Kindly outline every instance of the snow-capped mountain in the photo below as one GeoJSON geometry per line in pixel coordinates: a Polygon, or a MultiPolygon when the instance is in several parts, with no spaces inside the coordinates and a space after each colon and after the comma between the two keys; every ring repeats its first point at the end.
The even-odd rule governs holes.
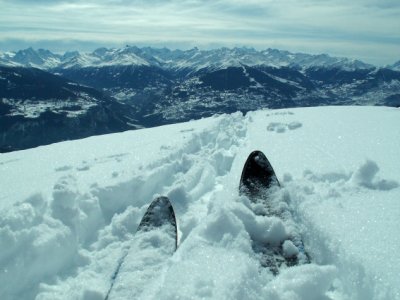
{"type": "Polygon", "coordinates": [[[229,67],[237,67],[242,65],[255,66],[272,66],[276,67],[287,66],[301,68],[317,67],[336,68],[341,68],[346,70],[367,69],[375,67],[360,61],[334,57],[325,54],[317,55],[313,55],[301,53],[292,53],[275,49],[270,49],[259,51],[252,48],[224,48],[208,50],[199,50],[197,47],[190,50],[170,50],[165,48],[159,49],[148,47],[139,48],[135,46],[127,46],[123,48],[100,48],[90,53],[67,52],[63,55],[51,53],[50,51],[41,49],[36,51],[31,48],[8,54],[3,56],[1,62],[4,64],[17,64],[21,66],[37,67],[45,69],[58,68],[75,68],[129,65],[162,67],[170,69],[189,69],[198,71],[202,69],[217,69],[229,67]]]}
{"type": "Polygon", "coordinates": [[[74,54],[66,56],[64,55],[60,63],[57,67],[60,68],[77,68],[94,67],[117,66],[144,66],[157,65],[157,61],[142,57],[137,54],[135,48],[128,48],[116,49],[112,49],[100,48],[91,53],[86,53],[80,54],[79,52],[75,52],[74,54]]]}
{"type": "Polygon", "coordinates": [[[4,53],[2,57],[0,55],[0,64],[11,66],[33,67],[37,68],[46,69],[54,68],[58,66],[61,62],[62,56],[51,52],[48,50],[40,49],[36,51],[32,48],[27,48],[29,49],[21,50],[16,52],[12,52],[4,53]]]}

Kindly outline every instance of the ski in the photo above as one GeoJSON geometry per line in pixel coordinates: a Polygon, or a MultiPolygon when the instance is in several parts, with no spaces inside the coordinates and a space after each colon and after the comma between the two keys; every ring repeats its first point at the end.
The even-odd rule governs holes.
{"type": "Polygon", "coordinates": [[[157,197],[150,205],[140,223],[131,245],[121,258],[111,279],[111,285],[104,300],[127,299],[139,299],[145,289],[147,284],[158,272],[164,266],[165,262],[177,249],[177,225],[174,210],[172,205],[167,197],[157,197]]]}
{"type": "MultiPolygon", "coordinates": [[[[272,166],[262,151],[253,151],[248,157],[245,163],[241,176],[239,187],[239,194],[248,197],[253,204],[258,206],[258,210],[254,210],[257,215],[274,216],[279,217],[285,223],[292,218],[290,212],[279,203],[279,199],[272,197],[275,190],[280,188],[280,184],[272,166]],[[260,205],[263,209],[259,209],[260,205]]],[[[253,241],[253,250],[260,255],[260,262],[263,267],[269,268],[274,275],[278,274],[280,269],[309,262],[309,258],[304,249],[303,243],[299,234],[294,234],[284,241],[277,245],[273,244],[264,244],[253,241]]]]}

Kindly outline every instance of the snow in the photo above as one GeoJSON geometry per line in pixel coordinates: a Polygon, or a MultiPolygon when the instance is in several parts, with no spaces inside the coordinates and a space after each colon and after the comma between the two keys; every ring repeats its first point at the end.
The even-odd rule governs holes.
{"type": "Polygon", "coordinates": [[[294,245],[292,241],[288,240],[286,240],[283,244],[283,250],[286,258],[287,257],[291,257],[298,254],[299,253],[299,249],[294,245]]]}
{"type": "Polygon", "coordinates": [[[80,115],[84,114],[92,107],[97,106],[96,100],[92,98],[86,93],[81,93],[80,96],[81,97],[72,103],[67,100],[63,101],[56,99],[51,99],[38,101],[35,99],[28,100],[8,99],[3,99],[3,103],[8,104],[14,106],[7,115],[12,116],[23,116],[26,118],[37,118],[43,113],[50,110],[50,111],[58,113],[65,113],[67,117],[71,118],[80,115]]]}
{"type": "MultiPolygon", "coordinates": [[[[125,256],[127,266],[116,280],[109,299],[327,299],[335,300],[360,299],[400,299],[399,217],[400,211],[400,161],[397,156],[400,146],[400,121],[398,109],[383,107],[318,107],[250,112],[245,116],[239,113],[214,117],[185,123],[69,141],[22,151],[0,154],[0,299],[104,299],[111,286],[115,270],[125,256]],[[243,165],[249,153],[256,149],[262,150],[273,166],[283,187],[273,192],[274,199],[289,210],[294,222],[287,223],[276,217],[256,215],[255,208],[246,197],[238,195],[238,185],[243,165]],[[178,250],[171,256],[161,258],[144,247],[136,247],[140,237],[133,235],[150,202],[158,195],[168,195],[174,207],[178,225],[178,250]],[[257,254],[252,249],[251,240],[280,242],[296,230],[300,233],[313,263],[283,269],[276,277],[266,268],[260,268],[257,254]]],[[[290,255],[300,250],[287,239],[283,246],[286,254],[290,255]]],[[[163,245],[166,241],[161,234],[153,241],[163,245]]]]}

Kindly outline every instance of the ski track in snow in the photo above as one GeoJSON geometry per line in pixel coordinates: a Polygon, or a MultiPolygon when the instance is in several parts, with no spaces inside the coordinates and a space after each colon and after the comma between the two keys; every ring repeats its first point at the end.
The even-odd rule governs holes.
{"type": "MultiPolygon", "coordinates": [[[[334,108],[262,111],[250,113],[244,117],[238,113],[181,124],[57,144],[0,156],[1,193],[0,220],[0,299],[103,299],[110,287],[115,270],[129,249],[139,222],[151,201],[158,195],[168,195],[175,209],[178,225],[178,251],[154,274],[150,274],[142,284],[145,291],[139,298],[146,299],[400,299],[398,275],[400,264],[397,253],[400,242],[397,233],[399,211],[399,175],[391,165],[400,146],[399,132],[391,129],[400,124],[385,120],[383,128],[373,128],[374,116],[382,114],[391,120],[398,111],[380,108],[334,108]],[[313,263],[284,270],[275,278],[268,270],[259,268],[258,261],[251,247],[251,239],[270,239],[277,220],[253,215],[247,198],[238,196],[238,185],[244,161],[249,153],[256,148],[265,152],[284,186],[275,196],[287,205],[302,234],[307,251],[311,254],[313,263]],[[383,153],[377,150],[387,147],[383,153]],[[369,139],[370,135],[380,140],[369,139]]],[[[136,284],[134,277],[123,280],[136,284]]]]}

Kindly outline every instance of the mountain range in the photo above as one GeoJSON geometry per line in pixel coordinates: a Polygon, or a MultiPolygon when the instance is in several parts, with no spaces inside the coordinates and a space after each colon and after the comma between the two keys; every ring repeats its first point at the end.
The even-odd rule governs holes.
{"type": "Polygon", "coordinates": [[[196,70],[237,66],[244,64],[249,66],[264,65],[276,67],[298,67],[302,68],[319,67],[341,68],[349,70],[374,68],[374,66],[358,60],[333,57],[325,54],[315,55],[300,53],[294,53],[273,49],[258,51],[252,48],[224,48],[209,50],[200,50],[196,48],[188,50],[171,50],[166,48],[158,49],[149,47],[139,48],[135,46],[127,46],[123,48],[100,48],[90,53],[81,53],[77,51],[67,52],[63,54],[55,54],[48,50],[40,49],[36,51],[32,48],[13,52],[7,52],[0,54],[0,63],[12,66],[26,66],[45,69],[58,68],[76,68],[132,65],[141,66],[152,66],[175,70],[181,70],[185,69],[196,70]]]}
{"type": "Polygon", "coordinates": [[[376,67],[358,60],[333,57],[325,54],[315,55],[270,49],[260,51],[250,48],[224,48],[209,50],[196,49],[184,50],[159,49],[148,47],[127,46],[122,48],[100,48],[90,53],[69,52],[59,54],[43,49],[35,50],[31,48],[14,52],[0,52],[0,148],[2,152],[28,148],[63,140],[80,138],[93,135],[135,129],[185,121],[222,113],[241,112],[264,108],[279,108],[330,105],[377,105],[400,106],[400,61],[390,66],[376,67]]]}

